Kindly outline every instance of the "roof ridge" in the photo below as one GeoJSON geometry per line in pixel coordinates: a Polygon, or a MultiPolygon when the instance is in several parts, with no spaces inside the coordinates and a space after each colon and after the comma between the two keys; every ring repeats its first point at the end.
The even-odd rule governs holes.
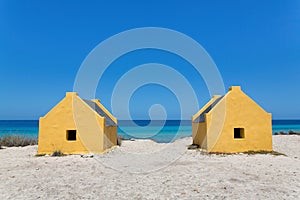
{"type": "Polygon", "coordinates": [[[207,105],[207,107],[203,112],[199,114],[199,116],[192,122],[204,122],[205,120],[205,119],[204,115],[208,113],[222,100],[225,96],[226,95],[223,95],[213,101],[208,107],[207,105]]]}
{"type": "Polygon", "coordinates": [[[110,116],[105,113],[95,102],[90,100],[82,99],[89,107],[99,115],[102,117],[103,117],[107,120],[105,120],[105,125],[108,126],[116,126],[116,124],[110,117],[110,116]]]}

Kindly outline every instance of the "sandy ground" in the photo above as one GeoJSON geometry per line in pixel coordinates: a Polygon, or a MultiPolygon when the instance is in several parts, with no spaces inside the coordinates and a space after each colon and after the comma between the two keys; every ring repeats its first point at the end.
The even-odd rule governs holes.
{"type": "Polygon", "coordinates": [[[0,199],[126,199],[261,199],[300,199],[300,136],[291,135],[289,136],[273,136],[273,144],[274,150],[285,154],[288,156],[260,155],[247,155],[243,154],[231,155],[207,155],[198,151],[186,150],[186,146],[191,144],[191,138],[181,139],[171,144],[158,144],[150,140],[132,141],[123,141],[122,147],[118,147],[109,153],[91,158],[84,158],[79,155],[75,155],[60,157],[35,157],[37,146],[21,147],[14,147],[0,150],[0,199]]]}

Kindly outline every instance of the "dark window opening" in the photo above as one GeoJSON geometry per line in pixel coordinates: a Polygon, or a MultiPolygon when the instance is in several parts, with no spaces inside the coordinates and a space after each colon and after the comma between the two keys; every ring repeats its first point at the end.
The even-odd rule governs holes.
{"type": "Polygon", "coordinates": [[[244,128],[234,128],[234,138],[237,139],[244,138],[245,136],[244,132],[244,128]]]}
{"type": "Polygon", "coordinates": [[[75,141],[76,139],[76,130],[67,130],[67,140],[70,141],[75,141]]]}

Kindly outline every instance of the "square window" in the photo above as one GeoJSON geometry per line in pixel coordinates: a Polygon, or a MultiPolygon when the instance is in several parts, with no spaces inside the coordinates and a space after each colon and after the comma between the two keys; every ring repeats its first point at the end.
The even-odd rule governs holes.
{"type": "Polygon", "coordinates": [[[67,133],[66,137],[67,135],[67,140],[70,141],[76,141],[76,130],[67,130],[66,134],[67,133]]]}
{"type": "Polygon", "coordinates": [[[238,139],[245,138],[244,129],[245,128],[234,128],[234,139],[238,139]]]}

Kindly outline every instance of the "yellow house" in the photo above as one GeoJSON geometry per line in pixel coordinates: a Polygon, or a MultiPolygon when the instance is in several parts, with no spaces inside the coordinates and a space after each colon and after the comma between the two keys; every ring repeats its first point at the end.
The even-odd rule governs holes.
{"type": "Polygon", "coordinates": [[[67,154],[103,153],[117,144],[117,119],[101,104],[99,100],[85,100],[80,98],[76,92],[67,92],[65,98],[60,101],[52,110],[39,120],[38,152],[38,154],[50,154],[57,150],[67,154]]]}
{"type": "Polygon", "coordinates": [[[215,96],[200,110],[192,118],[192,129],[193,143],[198,145],[203,149],[207,150],[207,152],[213,152],[230,153],[252,151],[272,151],[272,118],[271,114],[265,111],[248,96],[243,92],[239,86],[232,86],[226,95],[222,96],[215,96]]]}

